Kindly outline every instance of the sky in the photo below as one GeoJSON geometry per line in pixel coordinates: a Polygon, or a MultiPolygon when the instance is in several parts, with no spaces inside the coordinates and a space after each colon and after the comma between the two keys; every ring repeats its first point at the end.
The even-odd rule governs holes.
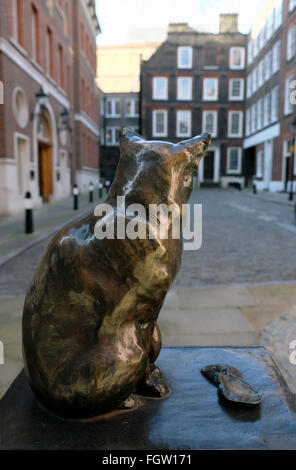
{"type": "Polygon", "coordinates": [[[194,27],[200,24],[208,26],[208,29],[213,32],[218,32],[219,17],[219,13],[239,13],[239,30],[243,33],[248,33],[252,24],[260,12],[267,0],[96,0],[98,17],[101,25],[102,33],[98,39],[98,44],[104,45],[113,44],[122,44],[126,42],[129,30],[135,28],[158,28],[162,27],[166,28],[169,22],[187,22],[190,26],[194,27]]]}

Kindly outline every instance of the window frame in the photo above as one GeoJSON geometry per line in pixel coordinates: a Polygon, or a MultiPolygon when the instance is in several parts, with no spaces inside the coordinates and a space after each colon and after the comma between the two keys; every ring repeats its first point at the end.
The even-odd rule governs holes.
{"type": "Polygon", "coordinates": [[[294,74],[292,74],[285,78],[285,85],[284,104],[284,114],[285,116],[289,115],[293,113],[293,104],[291,103],[289,97],[290,99],[291,92],[290,94],[291,89],[290,84],[291,86],[291,83],[294,79],[294,74]]]}
{"type": "Polygon", "coordinates": [[[242,148],[237,146],[229,146],[227,149],[227,161],[226,170],[227,174],[241,174],[242,170],[242,148]],[[230,169],[230,155],[232,150],[237,150],[238,152],[238,162],[237,169],[230,169]]]}
{"type": "Polygon", "coordinates": [[[121,99],[118,97],[107,97],[106,102],[105,116],[108,117],[121,117],[121,110],[122,112],[121,105],[121,99]],[[116,110],[116,102],[119,102],[120,110],[120,111],[117,115],[116,110]],[[109,113],[108,112],[108,102],[111,102],[111,114],[109,113]]]}
{"type": "Polygon", "coordinates": [[[179,46],[177,50],[177,68],[180,69],[192,69],[193,57],[193,50],[192,46],[179,46]],[[181,63],[182,50],[186,49],[189,51],[189,61],[188,65],[185,65],[181,64],[181,63]]]}
{"type": "Polygon", "coordinates": [[[203,77],[203,101],[218,101],[219,91],[219,81],[218,77],[203,77]],[[215,96],[213,97],[206,96],[205,92],[206,90],[206,85],[205,85],[207,80],[215,80],[215,96]]]}
{"type": "Polygon", "coordinates": [[[192,111],[187,109],[177,109],[176,112],[176,133],[175,131],[176,137],[191,137],[192,133],[192,111]],[[187,113],[190,118],[189,119],[188,129],[188,133],[185,133],[179,132],[179,122],[178,117],[180,114],[181,113],[187,113]]]}
{"type": "Polygon", "coordinates": [[[105,145],[108,146],[119,146],[119,141],[120,140],[116,141],[116,131],[120,132],[120,127],[118,126],[106,126],[105,139],[105,145]],[[107,131],[110,130],[111,132],[112,139],[111,142],[107,142],[107,131]]]}
{"type": "Polygon", "coordinates": [[[243,135],[243,111],[241,110],[229,110],[228,113],[228,137],[241,138],[243,135]],[[237,134],[233,134],[231,131],[231,127],[232,115],[236,113],[238,113],[240,117],[239,120],[239,133],[237,134]]]}
{"type": "Polygon", "coordinates": [[[206,110],[202,110],[202,132],[207,132],[211,133],[213,137],[217,137],[218,121],[218,114],[217,110],[213,110],[207,109],[206,110]],[[209,131],[206,130],[206,122],[207,114],[210,114],[208,113],[213,114],[214,118],[213,132],[209,131]]]}
{"type": "Polygon", "coordinates": [[[178,101],[192,101],[193,89],[193,81],[191,76],[178,76],[177,79],[177,90],[176,97],[178,101]],[[185,79],[190,80],[190,92],[189,97],[184,98],[180,97],[180,86],[179,86],[181,81],[185,79]]]}
{"type": "Polygon", "coordinates": [[[124,113],[125,117],[138,117],[140,112],[136,113],[136,103],[138,102],[139,105],[139,101],[138,98],[134,97],[126,97],[124,103],[124,113]],[[128,101],[131,101],[132,105],[131,104],[132,112],[130,115],[127,111],[127,105],[128,101]]]}
{"type": "Polygon", "coordinates": [[[244,100],[244,82],[245,82],[244,78],[238,77],[234,77],[229,79],[229,101],[240,101],[244,100]],[[240,89],[240,93],[239,97],[235,96],[234,96],[230,93],[233,91],[232,88],[232,83],[235,81],[239,81],[241,84],[240,89]]]}
{"type": "Polygon", "coordinates": [[[239,46],[231,46],[229,52],[229,68],[232,70],[243,70],[245,67],[245,56],[246,50],[245,52],[245,47],[239,46]],[[233,62],[233,55],[236,50],[240,50],[242,54],[241,59],[242,64],[238,65],[234,65],[233,62]]]}
{"type": "Polygon", "coordinates": [[[167,76],[155,75],[152,79],[152,98],[153,100],[162,101],[167,101],[168,99],[168,91],[169,87],[168,82],[168,78],[167,76]],[[165,89],[165,95],[164,97],[160,97],[156,95],[157,85],[156,87],[157,80],[164,80],[165,84],[166,84],[165,89]]]}
{"type": "Polygon", "coordinates": [[[168,110],[166,109],[153,109],[152,112],[152,133],[153,137],[167,137],[168,131],[168,110]],[[156,129],[156,114],[160,112],[164,114],[164,131],[162,132],[157,132],[156,129]]]}

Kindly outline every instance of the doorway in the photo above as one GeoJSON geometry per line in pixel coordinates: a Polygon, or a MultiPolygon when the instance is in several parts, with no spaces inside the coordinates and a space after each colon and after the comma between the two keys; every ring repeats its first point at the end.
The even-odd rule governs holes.
{"type": "Polygon", "coordinates": [[[53,192],[52,173],[52,150],[51,145],[40,142],[38,144],[38,152],[39,174],[39,187],[40,195],[45,203],[48,203],[53,192]]]}
{"type": "Polygon", "coordinates": [[[203,176],[204,182],[213,182],[214,178],[214,151],[208,151],[207,154],[206,158],[204,160],[204,174],[203,176]]]}
{"type": "Polygon", "coordinates": [[[52,136],[49,116],[47,112],[45,112],[39,117],[38,128],[38,157],[39,189],[39,193],[44,203],[50,202],[50,197],[53,193],[53,179],[52,136]]]}

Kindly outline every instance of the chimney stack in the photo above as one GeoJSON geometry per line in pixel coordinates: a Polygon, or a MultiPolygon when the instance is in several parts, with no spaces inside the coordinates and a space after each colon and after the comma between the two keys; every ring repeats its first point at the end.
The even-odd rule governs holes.
{"type": "Polygon", "coordinates": [[[224,33],[237,33],[238,31],[238,14],[236,13],[233,13],[229,14],[220,14],[220,23],[219,32],[223,34],[224,33]]]}

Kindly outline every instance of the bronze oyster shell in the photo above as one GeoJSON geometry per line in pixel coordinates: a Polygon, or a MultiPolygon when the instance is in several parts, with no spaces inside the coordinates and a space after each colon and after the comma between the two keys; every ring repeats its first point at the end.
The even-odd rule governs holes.
{"type": "Polygon", "coordinates": [[[262,400],[262,394],[242,379],[241,373],[234,367],[224,364],[217,364],[203,367],[200,371],[217,386],[224,398],[231,402],[247,405],[258,405],[262,400]]]}

